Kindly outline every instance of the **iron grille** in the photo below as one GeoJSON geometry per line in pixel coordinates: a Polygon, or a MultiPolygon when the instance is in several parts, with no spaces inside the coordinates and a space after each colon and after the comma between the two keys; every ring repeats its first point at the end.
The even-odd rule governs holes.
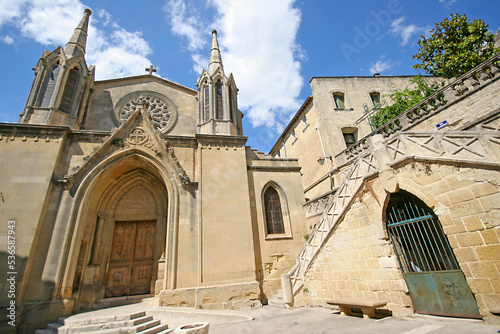
{"type": "Polygon", "coordinates": [[[413,272],[428,272],[450,270],[456,270],[460,268],[447,238],[443,231],[442,226],[438,218],[430,208],[423,202],[413,195],[405,191],[401,190],[399,192],[391,194],[390,201],[386,211],[388,232],[395,249],[400,265],[404,273],[413,272]]]}

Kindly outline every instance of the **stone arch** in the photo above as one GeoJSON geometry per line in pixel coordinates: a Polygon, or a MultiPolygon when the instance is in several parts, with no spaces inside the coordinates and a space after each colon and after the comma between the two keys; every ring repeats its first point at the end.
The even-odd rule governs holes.
{"type": "MultiPolygon", "coordinates": [[[[160,160],[149,152],[140,148],[125,149],[97,164],[79,182],[73,190],[75,198],[69,223],[73,224],[72,231],[72,236],[66,248],[67,253],[63,275],[61,282],[61,289],[64,298],[74,298],[82,308],[89,307],[96,301],[103,297],[103,267],[105,259],[95,259],[91,257],[94,246],[94,238],[99,235],[99,221],[103,221],[102,226],[112,224],[116,221],[114,212],[120,200],[131,189],[140,185],[150,193],[157,201],[156,217],[160,223],[161,233],[156,233],[162,236],[160,257],[158,261],[158,277],[165,277],[156,281],[154,289],[155,294],[161,290],[175,287],[175,250],[177,246],[177,238],[176,233],[178,221],[178,182],[175,178],[175,169],[169,161],[160,160]],[[98,287],[83,297],[73,295],[73,286],[78,259],[83,259],[84,263],[88,264],[87,268],[95,271],[94,277],[97,281],[98,287]],[[84,243],[88,245],[83,255],[79,254],[84,243]]],[[[92,277],[92,272],[82,273],[88,277],[92,277]]]]}
{"type": "Polygon", "coordinates": [[[384,237],[384,239],[389,240],[389,238],[385,222],[387,221],[386,210],[390,200],[390,194],[395,193],[401,190],[407,191],[420,199],[430,208],[434,210],[439,203],[444,204],[440,202],[423,186],[418,186],[410,180],[416,175],[413,171],[408,171],[404,174],[399,174],[395,176],[391,176],[392,180],[383,179],[379,179],[382,185],[378,194],[382,204],[379,208],[379,210],[376,214],[376,217],[381,217],[381,224],[377,224],[382,230],[384,237]]]}
{"type": "Polygon", "coordinates": [[[432,208],[427,205],[422,199],[408,191],[400,189],[390,194],[388,206],[383,210],[387,212],[385,222],[392,245],[416,312],[425,314],[444,315],[463,317],[480,318],[479,310],[475,299],[444,230],[442,224],[432,208]]]}

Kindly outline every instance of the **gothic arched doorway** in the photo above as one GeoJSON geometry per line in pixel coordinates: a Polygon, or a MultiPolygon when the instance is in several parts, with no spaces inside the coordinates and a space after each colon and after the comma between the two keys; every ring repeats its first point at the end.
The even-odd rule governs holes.
{"type": "Polygon", "coordinates": [[[415,196],[403,190],[390,194],[390,200],[386,210],[387,230],[394,248],[415,309],[418,313],[462,317],[481,318],[475,298],[470,289],[457,261],[452,248],[435,213],[425,203],[415,196]]]}
{"type": "Polygon", "coordinates": [[[117,297],[126,295],[151,294],[154,287],[152,283],[156,275],[156,269],[154,263],[156,243],[157,215],[157,204],[153,194],[142,181],[136,181],[120,199],[114,213],[115,219],[108,265],[105,283],[105,297],[117,297]]]}

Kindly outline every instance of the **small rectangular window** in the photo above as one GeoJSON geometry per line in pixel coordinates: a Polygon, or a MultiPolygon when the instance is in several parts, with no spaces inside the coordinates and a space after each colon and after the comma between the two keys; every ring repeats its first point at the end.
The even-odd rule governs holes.
{"type": "Polygon", "coordinates": [[[376,92],[372,92],[374,93],[370,93],[370,97],[372,101],[373,105],[375,108],[379,108],[381,104],[380,103],[380,93],[376,92]]]}
{"type": "Polygon", "coordinates": [[[356,138],[355,133],[343,133],[344,139],[345,142],[347,147],[348,147],[356,142],[356,138]]]}
{"type": "Polygon", "coordinates": [[[345,109],[344,96],[344,94],[340,93],[336,93],[332,96],[334,97],[335,105],[337,109],[345,109]]]}

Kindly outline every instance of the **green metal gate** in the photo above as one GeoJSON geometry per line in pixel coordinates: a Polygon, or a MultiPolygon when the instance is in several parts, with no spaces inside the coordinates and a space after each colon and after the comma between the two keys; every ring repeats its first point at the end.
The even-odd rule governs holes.
{"type": "Polygon", "coordinates": [[[418,198],[403,190],[390,194],[390,199],[386,212],[388,232],[393,245],[416,312],[426,314],[474,318],[481,318],[474,295],[473,295],[461,270],[439,220],[432,210],[418,198]]]}

